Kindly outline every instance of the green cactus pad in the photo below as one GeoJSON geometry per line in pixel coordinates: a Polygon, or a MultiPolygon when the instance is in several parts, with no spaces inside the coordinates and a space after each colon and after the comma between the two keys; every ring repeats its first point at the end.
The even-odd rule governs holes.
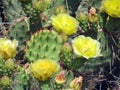
{"type": "Polygon", "coordinates": [[[38,32],[37,32],[33,35],[32,35],[30,40],[27,42],[27,46],[25,52],[27,53],[25,54],[28,60],[28,61],[32,62],[38,59],[53,59],[57,61],[61,60],[60,59],[59,54],[60,54],[63,41],[62,42],[62,38],[59,34],[54,31],[45,30],[38,32]]]}
{"type": "Polygon", "coordinates": [[[61,58],[64,63],[69,69],[76,70],[80,68],[81,64],[85,63],[84,62],[84,60],[75,59],[74,61],[73,56],[73,54],[72,53],[64,52],[61,56],[61,58]]]}
{"type": "Polygon", "coordinates": [[[11,90],[27,90],[25,89],[27,84],[28,84],[29,76],[28,75],[25,71],[23,67],[18,66],[17,69],[18,69],[16,73],[12,73],[14,74],[11,76],[13,82],[11,84],[13,85],[11,85],[13,89],[11,90]]]}
{"type": "Polygon", "coordinates": [[[15,39],[19,41],[19,45],[18,48],[20,51],[24,49],[26,44],[26,42],[30,37],[31,33],[30,35],[29,24],[28,25],[29,21],[28,18],[24,17],[21,18],[16,21],[18,22],[13,23],[15,24],[10,25],[7,36],[9,37],[7,38],[14,39],[15,39]]]}
{"type": "Polygon", "coordinates": [[[3,12],[6,20],[10,22],[11,23],[17,19],[21,17],[26,15],[23,10],[19,1],[18,0],[14,1],[16,0],[3,0],[4,10],[4,12],[3,12]]]}

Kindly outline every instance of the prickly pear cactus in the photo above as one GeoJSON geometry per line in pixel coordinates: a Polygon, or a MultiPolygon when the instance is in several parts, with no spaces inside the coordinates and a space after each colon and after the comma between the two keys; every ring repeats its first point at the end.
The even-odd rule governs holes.
{"type": "Polygon", "coordinates": [[[85,90],[108,90],[108,89],[112,90],[116,90],[115,88],[111,88],[111,83],[109,76],[110,75],[112,76],[113,86],[118,86],[120,82],[114,81],[118,83],[116,84],[113,80],[117,80],[117,76],[119,79],[120,72],[114,72],[119,70],[120,48],[120,12],[119,5],[120,0],[2,0],[0,3],[0,16],[1,14],[0,21],[0,40],[1,44],[4,43],[3,45],[0,45],[0,90],[85,90]],[[70,29],[74,28],[75,24],[77,26],[75,29],[76,32],[67,36],[64,34],[67,32],[71,32],[70,29]],[[7,60],[4,56],[14,53],[13,51],[16,52],[14,57],[8,57],[7,60]],[[53,73],[54,67],[58,67],[58,71],[53,73]],[[51,17],[56,17],[59,16],[53,24],[54,19],[51,17]],[[73,20],[69,18],[65,17],[67,15],[74,18],[73,20]],[[107,86],[103,85],[104,82],[107,83],[107,86]],[[5,42],[6,38],[11,39],[5,42]],[[16,42],[12,42],[12,40],[16,40],[16,42]],[[18,47],[16,51],[17,45],[18,47]],[[37,61],[40,60],[41,62],[37,61]]]}
{"type": "Polygon", "coordinates": [[[101,67],[102,68],[104,67],[101,65],[109,64],[111,60],[111,56],[112,54],[110,49],[109,42],[107,42],[108,38],[104,35],[105,34],[101,32],[100,35],[100,42],[102,43],[101,50],[102,53],[100,57],[99,58],[95,58],[88,60],[84,62],[79,70],[82,71],[86,71],[86,70],[88,71],[99,70],[97,69],[101,67]]]}
{"type": "Polygon", "coordinates": [[[19,1],[17,0],[16,1],[12,0],[4,0],[3,2],[4,8],[4,13],[3,11],[4,15],[4,16],[7,22],[8,20],[9,22],[10,23],[14,23],[12,22],[19,18],[23,16],[25,16],[25,14],[23,10],[19,1]]]}
{"type": "Polygon", "coordinates": [[[31,33],[30,32],[29,23],[29,19],[26,17],[22,17],[18,19],[17,20],[17,21],[10,25],[9,28],[7,35],[8,38],[12,39],[17,38],[15,39],[19,40],[19,47],[18,48],[20,51],[25,49],[26,44],[26,40],[27,42],[30,38],[31,33]]]}
{"type": "Polygon", "coordinates": [[[33,36],[32,34],[31,38],[27,43],[26,49],[25,52],[26,54],[25,55],[28,60],[28,61],[32,62],[38,59],[45,59],[43,58],[49,59],[53,59],[57,61],[61,60],[60,59],[59,55],[60,55],[62,44],[63,43],[62,38],[59,34],[54,31],[44,30],[40,30],[42,31],[36,32],[33,36]]]}
{"type": "Polygon", "coordinates": [[[4,75],[9,76],[13,73],[16,66],[13,60],[11,59],[6,60],[6,61],[3,59],[0,60],[1,61],[0,68],[1,66],[0,75],[0,76],[4,75]]]}
{"type": "Polygon", "coordinates": [[[39,85],[40,89],[42,89],[42,90],[62,90],[62,89],[68,90],[68,87],[69,87],[69,82],[71,82],[73,78],[74,79],[73,73],[70,71],[67,72],[67,71],[61,71],[57,74],[51,79],[46,81],[39,81],[40,85],[39,85]],[[61,81],[59,82],[59,81],[61,81]],[[60,82],[62,82],[60,83],[60,82]]]}
{"type": "Polygon", "coordinates": [[[15,60],[11,59],[6,60],[2,59],[0,59],[0,69],[1,67],[0,72],[0,89],[3,90],[24,90],[24,89],[26,86],[28,82],[29,78],[26,73],[23,67],[22,67],[17,64],[16,64],[15,60]]]}
{"type": "Polygon", "coordinates": [[[62,48],[61,55],[60,54],[61,60],[65,65],[65,67],[66,65],[68,69],[76,70],[80,68],[80,67],[83,63],[83,62],[87,61],[83,58],[77,58],[73,56],[73,50],[71,44],[67,43],[65,43],[62,48]]]}
{"type": "Polygon", "coordinates": [[[19,66],[17,67],[18,71],[13,74],[12,78],[13,82],[12,85],[12,90],[23,90],[27,88],[28,81],[29,79],[29,75],[28,77],[24,69],[25,68],[23,68],[19,66]]]}

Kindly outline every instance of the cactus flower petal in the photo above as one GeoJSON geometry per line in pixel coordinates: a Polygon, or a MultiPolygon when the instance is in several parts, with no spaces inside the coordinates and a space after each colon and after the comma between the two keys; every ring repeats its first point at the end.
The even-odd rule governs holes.
{"type": "Polygon", "coordinates": [[[56,16],[51,17],[53,27],[56,28],[54,29],[60,33],[63,33],[67,35],[71,35],[76,33],[77,31],[78,26],[79,24],[77,20],[68,14],[59,14],[56,16]]]}
{"type": "Polygon", "coordinates": [[[37,61],[33,63],[30,65],[30,69],[34,76],[38,79],[43,81],[48,79],[52,77],[52,75],[56,73],[59,69],[59,66],[55,61],[51,60],[37,60],[37,61]]]}
{"type": "Polygon", "coordinates": [[[112,17],[116,18],[120,18],[120,0],[104,0],[102,5],[103,11],[107,12],[106,13],[112,17]]]}
{"type": "Polygon", "coordinates": [[[82,35],[79,36],[73,39],[72,43],[73,47],[73,49],[75,53],[76,54],[83,57],[87,59],[99,56],[100,54],[101,49],[100,48],[100,43],[96,40],[95,40],[90,37],[86,37],[82,35]]]}
{"type": "Polygon", "coordinates": [[[18,41],[16,40],[11,41],[11,40],[4,38],[0,38],[0,53],[3,57],[7,59],[8,58],[13,58],[17,52],[16,49],[18,45],[18,41]]]}

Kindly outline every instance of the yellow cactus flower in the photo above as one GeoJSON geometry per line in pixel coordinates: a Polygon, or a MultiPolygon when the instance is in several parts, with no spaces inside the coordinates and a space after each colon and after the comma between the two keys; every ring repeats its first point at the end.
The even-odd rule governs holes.
{"type": "Polygon", "coordinates": [[[103,11],[104,11],[110,16],[116,18],[120,18],[120,0],[104,0],[102,6],[103,11]]]}
{"type": "Polygon", "coordinates": [[[12,58],[16,55],[17,51],[16,49],[18,45],[18,41],[16,40],[12,40],[14,41],[4,38],[0,38],[0,53],[5,59],[12,58]]]}
{"type": "Polygon", "coordinates": [[[100,54],[101,49],[100,48],[100,43],[96,40],[95,40],[90,37],[86,37],[82,35],[79,36],[73,39],[72,43],[74,52],[78,55],[83,57],[87,59],[99,56],[100,54]]]}
{"type": "Polygon", "coordinates": [[[56,16],[51,17],[53,27],[54,27],[57,32],[66,34],[67,35],[71,35],[77,32],[77,29],[79,24],[77,20],[73,17],[68,14],[62,14],[64,13],[60,14],[59,14],[56,16]]]}
{"type": "Polygon", "coordinates": [[[44,59],[42,60],[38,60],[30,65],[30,69],[34,76],[38,79],[44,81],[52,77],[52,75],[56,73],[59,69],[59,65],[54,61],[52,60],[48,60],[44,59]]]}

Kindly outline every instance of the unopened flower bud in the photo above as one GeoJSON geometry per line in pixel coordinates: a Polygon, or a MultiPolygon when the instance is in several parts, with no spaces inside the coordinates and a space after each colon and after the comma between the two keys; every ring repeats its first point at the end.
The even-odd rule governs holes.
{"type": "Polygon", "coordinates": [[[12,59],[8,59],[5,63],[4,65],[6,69],[12,70],[15,66],[14,61],[12,59]]]}
{"type": "Polygon", "coordinates": [[[0,78],[0,85],[3,86],[10,86],[11,81],[9,77],[7,76],[2,76],[4,77],[0,78]]]}
{"type": "Polygon", "coordinates": [[[80,76],[77,78],[76,78],[70,82],[70,88],[72,88],[74,90],[81,90],[82,84],[82,79],[84,79],[80,76]]]}
{"type": "Polygon", "coordinates": [[[57,75],[56,74],[55,80],[57,84],[61,84],[65,83],[66,79],[65,81],[65,73],[66,72],[62,71],[57,75]]]}
{"type": "Polygon", "coordinates": [[[69,43],[65,43],[62,48],[63,52],[72,52],[72,47],[69,43]]]}

